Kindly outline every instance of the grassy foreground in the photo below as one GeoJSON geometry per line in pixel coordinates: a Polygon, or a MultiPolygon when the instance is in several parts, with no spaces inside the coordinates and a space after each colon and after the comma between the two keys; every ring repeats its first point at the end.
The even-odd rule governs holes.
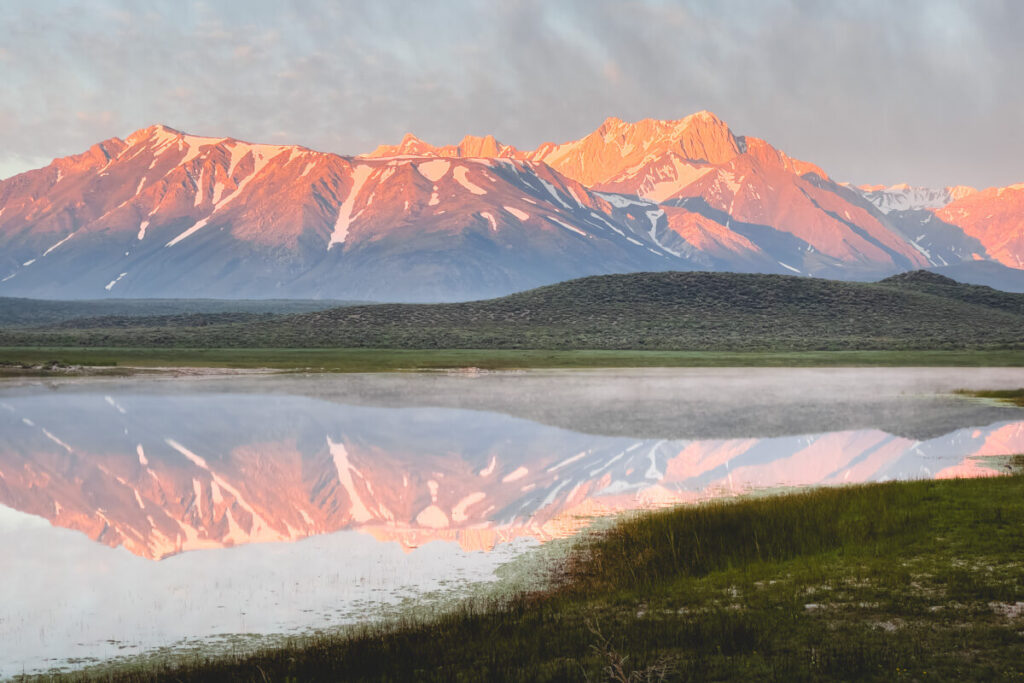
{"type": "Polygon", "coordinates": [[[716,503],[637,515],[577,546],[565,562],[555,589],[466,605],[431,620],[369,627],[347,637],[299,638],[288,646],[245,655],[130,664],[93,674],[111,681],[480,680],[681,680],[685,681],[960,680],[1019,680],[1024,678],[1024,476],[876,484],[716,503]]]}
{"type": "MultiPolygon", "coordinates": [[[[870,366],[1024,366],[1024,350],[832,351],[748,352],[702,351],[646,351],[458,349],[274,348],[172,348],[0,347],[0,363],[35,365],[54,361],[68,365],[96,366],[171,367],[273,368],[292,371],[375,372],[476,367],[484,369],[656,367],[700,367],[756,366],[769,367],[870,366]]],[[[7,374],[34,374],[14,367],[6,367],[7,374]]],[[[0,365],[0,377],[6,369],[0,365]]]]}

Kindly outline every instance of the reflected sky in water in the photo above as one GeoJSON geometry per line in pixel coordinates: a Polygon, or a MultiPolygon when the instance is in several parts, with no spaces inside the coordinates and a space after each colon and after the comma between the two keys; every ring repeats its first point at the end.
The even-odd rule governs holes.
{"type": "Polygon", "coordinates": [[[1024,411],[936,394],[961,386],[1020,386],[1024,375],[1017,370],[745,371],[649,371],[638,373],[534,373],[476,378],[433,376],[30,383],[0,385],[0,570],[6,578],[0,596],[0,675],[79,657],[108,657],[193,638],[232,633],[286,633],[373,617],[402,600],[493,579],[496,568],[539,542],[576,533],[594,515],[699,501],[760,490],[898,479],[992,475],[976,457],[1024,452],[1024,411]]]}

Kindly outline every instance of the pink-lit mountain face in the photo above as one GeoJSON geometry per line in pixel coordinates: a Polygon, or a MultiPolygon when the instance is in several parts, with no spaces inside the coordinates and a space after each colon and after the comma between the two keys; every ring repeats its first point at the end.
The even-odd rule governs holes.
{"type": "Polygon", "coordinates": [[[966,234],[982,243],[991,257],[1004,265],[1017,269],[1024,268],[1024,183],[1001,188],[990,188],[982,191],[964,194],[935,211],[936,218],[961,228],[966,234]]]}
{"type": "Polygon", "coordinates": [[[454,161],[432,158],[359,159],[319,153],[299,147],[255,145],[231,139],[200,138],[157,126],[95,146],[88,152],[0,183],[0,246],[4,283],[0,293],[79,297],[112,294],[124,296],[278,296],[435,299],[495,295],[563,279],[598,273],[672,269],[681,261],[651,239],[647,220],[633,221],[615,204],[538,162],[479,158],[454,161]]]}
{"type": "Polygon", "coordinates": [[[609,119],[582,139],[523,151],[487,137],[466,137],[458,144],[438,148],[411,136],[361,157],[345,157],[294,146],[255,145],[228,138],[203,138],[158,125],[97,144],[88,151],[0,182],[0,295],[75,298],[105,296],[306,297],[430,301],[487,297],[585,275],[656,270],[722,270],[868,279],[910,269],[989,259],[1017,268],[1024,253],[1017,186],[971,194],[954,187],[897,210],[885,188],[853,188],[836,183],[818,166],[791,158],[761,139],[739,136],[712,113],[702,112],[674,121],[609,119]]]}

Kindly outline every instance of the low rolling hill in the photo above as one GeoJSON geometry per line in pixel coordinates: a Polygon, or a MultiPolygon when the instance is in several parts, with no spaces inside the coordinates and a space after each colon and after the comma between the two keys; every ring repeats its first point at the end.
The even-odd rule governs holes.
{"type": "Polygon", "coordinates": [[[933,273],[917,271],[873,283],[843,282],[790,276],[693,272],[645,273],[587,277],[495,299],[453,304],[393,304],[359,305],[305,313],[254,316],[235,313],[202,313],[154,317],[107,317],[70,320],[50,327],[0,328],[0,346],[62,346],[195,348],[313,348],[340,347],[434,349],[439,348],[720,350],[727,351],[881,349],[1024,349],[1024,296],[960,283],[933,273]]]}

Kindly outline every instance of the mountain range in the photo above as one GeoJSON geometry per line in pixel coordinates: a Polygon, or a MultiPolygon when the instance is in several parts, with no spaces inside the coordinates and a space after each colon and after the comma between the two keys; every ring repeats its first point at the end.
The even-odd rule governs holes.
{"type": "Polygon", "coordinates": [[[95,144],[91,149],[0,182],[0,296],[68,298],[126,297],[327,298],[390,301],[451,301],[490,297],[586,275],[650,271],[697,270],[769,273],[866,280],[922,268],[955,268],[948,274],[970,281],[981,262],[987,269],[985,283],[1021,289],[1024,248],[1024,184],[978,191],[968,188],[856,187],[834,181],[819,166],[792,158],[760,138],[737,135],[715,114],[700,112],[675,121],[644,120],[631,124],[612,117],[582,139],[523,151],[489,137],[468,136],[456,145],[436,147],[408,134],[398,145],[384,145],[365,155],[341,156],[296,146],[251,144],[231,138],[199,137],[158,125],[95,144]]]}

